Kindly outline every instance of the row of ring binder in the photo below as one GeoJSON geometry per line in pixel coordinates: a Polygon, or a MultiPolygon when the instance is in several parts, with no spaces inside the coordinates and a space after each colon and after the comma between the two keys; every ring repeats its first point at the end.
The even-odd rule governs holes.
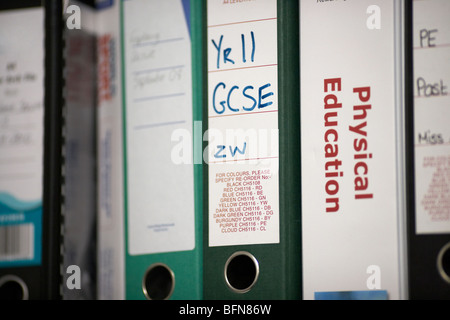
{"type": "Polygon", "coordinates": [[[0,297],[5,299],[198,300],[408,300],[450,298],[450,215],[449,211],[450,143],[448,99],[450,24],[450,5],[447,0],[247,1],[209,0],[45,1],[23,0],[0,5],[0,297]]]}

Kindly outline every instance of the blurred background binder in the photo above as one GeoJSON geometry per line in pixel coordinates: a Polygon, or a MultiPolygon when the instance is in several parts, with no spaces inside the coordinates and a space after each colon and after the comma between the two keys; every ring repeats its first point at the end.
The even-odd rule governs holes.
{"type": "Polygon", "coordinates": [[[299,70],[298,47],[298,1],[286,1],[266,0],[236,3],[218,0],[208,0],[206,23],[208,87],[204,111],[204,130],[208,145],[205,153],[204,206],[204,299],[301,299],[300,171],[299,147],[300,149],[298,74],[299,70]]]}
{"type": "Polygon", "coordinates": [[[6,299],[59,299],[61,295],[61,274],[60,270],[61,254],[61,213],[62,197],[61,193],[62,177],[62,82],[62,64],[63,58],[62,47],[62,1],[3,1],[0,6],[0,188],[0,297],[6,299]]]}
{"type": "Polygon", "coordinates": [[[164,1],[154,0],[134,0],[121,2],[123,93],[124,107],[123,111],[125,222],[125,299],[185,299],[194,300],[202,298],[202,284],[201,161],[194,162],[194,153],[202,144],[193,144],[194,138],[202,131],[195,131],[197,121],[201,121],[202,73],[202,44],[201,34],[203,9],[201,1],[177,0],[164,1]]]}
{"type": "Polygon", "coordinates": [[[65,26],[70,25],[73,5],[80,9],[80,15],[81,19],[79,28],[63,28],[64,40],[64,80],[65,105],[64,120],[64,170],[63,243],[63,259],[62,263],[63,277],[62,295],[64,300],[90,300],[97,299],[97,159],[97,36],[95,27],[96,21],[96,11],[94,1],[69,1],[65,9],[65,26]],[[73,266],[79,267],[79,279],[75,283],[73,266]]]}
{"type": "Polygon", "coordinates": [[[97,128],[96,132],[97,167],[97,275],[97,299],[102,300],[121,300],[125,298],[124,224],[123,181],[122,94],[120,11],[121,1],[96,1],[95,24],[97,40],[96,52],[97,62],[96,68],[97,74],[97,128]]]}
{"type": "Polygon", "coordinates": [[[450,81],[450,2],[443,0],[431,0],[427,1],[413,1],[413,21],[411,25],[414,69],[414,99],[411,103],[413,123],[410,136],[411,152],[409,156],[413,169],[410,173],[410,193],[416,196],[410,201],[409,242],[409,291],[410,299],[450,299],[450,130],[450,115],[448,89],[450,81]]]}
{"type": "Polygon", "coordinates": [[[301,121],[302,193],[303,294],[305,299],[322,299],[326,293],[366,291],[378,299],[381,289],[386,299],[407,299],[406,203],[409,197],[406,192],[405,177],[407,170],[405,158],[406,144],[405,129],[409,124],[406,117],[407,99],[412,93],[412,88],[408,86],[411,66],[408,56],[406,20],[411,13],[411,1],[385,0],[371,1],[359,0],[320,2],[313,0],[302,0],[300,4],[301,121]]]}

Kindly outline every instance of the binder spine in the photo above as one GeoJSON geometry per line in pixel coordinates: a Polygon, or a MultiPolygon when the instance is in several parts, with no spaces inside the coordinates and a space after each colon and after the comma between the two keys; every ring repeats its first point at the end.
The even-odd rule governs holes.
{"type": "Polygon", "coordinates": [[[322,299],[324,294],[336,292],[384,290],[386,299],[405,299],[406,290],[406,246],[405,227],[407,194],[405,188],[405,107],[405,53],[405,1],[366,1],[329,2],[301,1],[301,53],[302,165],[303,197],[302,206],[304,299],[322,299]],[[355,33],[351,39],[344,36],[349,32],[355,33]],[[333,263],[333,272],[329,272],[327,265],[333,263]],[[322,45],[326,45],[328,51],[322,50],[322,45]]]}
{"type": "Polygon", "coordinates": [[[204,293],[206,299],[297,299],[301,298],[300,233],[299,122],[298,1],[280,1],[247,2],[234,5],[219,1],[208,1],[207,32],[208,100],[204,105],[209,144],[207,153],[209,160],[204,172],[205,177],[204,208],[204,293]],[[239,147],[246,146],[247,150],[240,153],[226,153],[236,145],[225,145],[232,141],[239,147]],[[259,103],[251,104],[252,94],[257,98],[259,89],[259,103]],[[246,226],[249,217],[255,219],[246,226]],[[240,196],[249,196],[244,201],[240,196]]]}
{"type": "Polygon", "coordinates": [[[407,192],[407,169],[406,158],[408,146],[407,143],[407,128],[410,124],[408,123],[407,106],[407,97],[410,92],[408,85],[408,73],[409,68],[407,56],[409,51],[407,29],[408,15],[412,12],[408,10],[408,4],[411,0],[394,1],[396,15],[398,18],[394,28],[395,32],[394,44],[395,56],[395,60],[399,62],[395,68],[396,98],[397,114],[396,114],[398,126],[396,126],[397,146],[397,152],[396,156],[398,169],[397,174],[398,188],[397,192],[398,204],[398,236],[399,258],[399,299],[407,299],[408,294],[407,273],[407,206],[409,195],[407,192]]]}
{"type": "Polygon", "coordinates": [[[63,44],[62,35],[63,31],[62,2],[58,1],[45,0],[45,51],[45,90],[44,103],[45,107],[44,124],[44,166],[43,177],[48,183],[44,183],[43,198],[43,261],[44,273],[43,294],[42,299],[61,299],[61,259],[62,255],[61,248],[61,209],[62,197],[61,186],[63,181],[62,176],[62,152],[61,148],[63,144],[62,135],[62,113],[63,99],[61,87],[63,82],[63,44]]]}
{"type": "Polygon", "coordinates": [[[403,260],[404,265],[401,265],[402,272],[402,280],[404,284],[403,290],[403,295],[404,299],[409,299],[409,269],[408,265],[410,261],[410,228],[411,224],[410,219],[410,213],[414,211],[415,194],[414,177],[414,121],[414,110],[412,107],[414,104],[414,85],[413,80],[414,76],[413,37],[413,7],[412,0],[406,0],[404,4],[404,21],[403,44],[405,49],[404,54],[404,96],[404,118],[405,122],[404,131],[404,143],[405,147],[404,154],[404,184],[406,197],[404,205],[406,214],[403,220],[403,228],[400,235],[404,244],[403,250],[405,256],[403,260]]]}
{"type": "Polygon", "coordinates": [[[11,118],[16,123],[20,123],[22,119],[29,119],[27,126],[18,130],[6,127],[8,136],[27,136],[28,141],[24,149],[21,144],[14,143],[9,146],[20,148],[12,148],[6,152],[2,151],[2,156],[14,155],[27,157],[28,166],[17,166],[20,162],[16,162],[15,158],[7,158],[1,173],[14,173],[28,177],[18,182],[14,179],[2,179],[2,202],[0,211],[2,215],[1,237],[8,240],[2,243],[0,267],[0,296],[15,299],[43,299],[48,298],[44,259],[48,257],[48,252],[42,252],[49,249],[45,242],[48,238],[47,234],[42,238],[43,228],[46,232],[50,229],[43,225],[48,221],[47,213],[43,209],[43,189],[47,190],[48,176],[41,174],[44,167],[42,154],[45,142],[43,138],[44,122],[46,84],[44,78],[47,68],[45,68],[45,52],[47,48],[45,38],[48,31],[45,21],[45,2],[31,0],[23,0],[0,4],[3,25],[2,30],[12,27],[9,36],[2,37],[2,55],[6,53],[10,74],[19,80],[24,69],[29,76],[21,77],[28,80],[10,84],[15,87],[16,94],[9,97],[2,92],[2,100],[9,101],[12,106],[33,105],[31,109],[24,110],[22,116],[11,118]],[[27,41],[22,41],[16,35],[17,28],[27,25],[27,41]],[[28,60],[29,48],[36,49],[28,60]],[[23,175],[24,169],[31,173],[23,175]],[[30,86],[22,87],[27,81],[30,86]],[[11,239],[7,234],[14,235],[11,239]]]}
{"type": "Polygon", "coordinates": [[[301,163],[299,151],[301,147],[300,143],[300,81],[299,72],[300,68],[299,49],[299,1],[278,1],[278,35],[279,39],[278,56],[279,106],[279,130],[280,178],[279,189],[280,197],[281,227],[284,237],[280,241],[285,244],[287,254],[284,272],[287,278],[282,282],[286,285],[285,291],[287,297],[298,299],[301,298],[302,275],[301,264],[301,193],[301,177],[300,173],[301,163]]]}
{"type": "Polygon", "coordinates": [[[190,150],[197,148],[197,143],[193,143],[192,135],[200,112],[197,93],[192,92],[198,87],[198,77],[201,72],[193,69],[192,64],[198,65],[198,56],[191,57],[200,48],[192,48],[198,45],[198,22],[191,19],[192,15],[198,15],[199,2],[189,1],[134,1],[121,2],[123,117],[123,139],[125,255],[126,299],[199,299],[201,295],[201,238],[198,234],[201,227],[198,193],[201,189],[198,184],[200,167],[192,159],[190,151],[188,160],[170,156],[169,139],[181,131],[187,133],[185,141],[190,150]],[[170,287],[175,280],[174,290],[169,290],[163,295],[153,290],[152,280],[156,272],[163,276],[162,280],[170,287]],[[148,105],[147,109],[140,109],[139,105],[148,105]],[[136,80],[142,85],[136,86],[136,80]],[[173,74],[181,75],[174,78],[173,74]]]}
{"type": "Polygon", "coordinates": [[[412,12],[408,26],[410,32],[408,48],[412,49],[409,58],[411,62],[409,85],[412,91],[409,96],[408,109],[411,126],[407,127],[408,133],[407,142],[408,192],[411,196],[408,202],[408,291],[410,300],[446,299],[450,298],[449,261],[444,261],[446,252],[448,257],[450,238],[450,226],[448,205],[449,193],[446,187],[449,180],[447,175],[449,154],[448,144],[449,128],[446,94],[441,85],[448,82],[449,68],[448,60],[449,26],[448,15],[450,11],[449,3],[444,0],[431,0],[426,2],[414,0],[408,3],[412,12]],[[445,263],[448,269],[445,273],[445,263]]]}
{"type": "Polygon", "coordinates": [[[67,69],[66,62],[67,58],[66,41],[67,34],[65,29],[63,29],[62,44],[62,71],[63,75],[62,82],[62,92],[61,105],[62,109],[61,118],[61,189],[61,205],[60,238],[60,275],[61,281],[59,294],[63,299],[64,287],[64,266],[65,258],[64,260],[65,248],[65,240],[64,233],[65,235],[66,209],[66,159],[67,151],[66,147],[67,135],[67,127],[66,123],[67,111],[67,99],[66,81],[67,69]]]}

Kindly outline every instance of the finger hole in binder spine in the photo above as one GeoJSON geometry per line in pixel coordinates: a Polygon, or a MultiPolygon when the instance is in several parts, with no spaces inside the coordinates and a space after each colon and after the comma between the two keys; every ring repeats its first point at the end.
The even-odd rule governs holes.
{"type": "Polygon", "coordinates": [[[231,290],[237,293],[245,293],[251,290],[256,283],[259,275],[259,264],[256,258],[251,254],[247,252],[241,251],[243,252],[237,252],[230,256],[225,265],[225,271],[224,269],[225,279],[227,284],[231,290]]]}
{"type": "Polygon", "coordinates": [[[0,278],[0,300],[28,300],[28,288],[21,278],[12,275],[8,275],[0,278]]]}
{"type": "Polygon", "coordinates": [[[441,276],[449,285],[450,283],[450,242],[443,247],[439,253],[437,261],[438,269],[441,276]]]}
{"type": "Polygon", "coordinates": [[[161,263],[157,263],[150,266],[147,270],[143,278],[142,286],[143,292],[146,298],[150,300],[165,300],[169,299],[173,292],[175,285],[175,277],[173,271],[166,265],[161,263]]]}

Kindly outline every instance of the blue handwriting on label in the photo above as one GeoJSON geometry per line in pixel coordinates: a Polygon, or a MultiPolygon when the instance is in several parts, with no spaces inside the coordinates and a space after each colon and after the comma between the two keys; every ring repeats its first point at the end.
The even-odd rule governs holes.
{"type": "MultiPolygon", "coordinates": [[[[224,35],[221,35],[219,41],[217,42],[213,39],[211,40],[213,44],[217,51],[217,69],[220,69],[221,65],[221,58],[223,58],[223,65],[230,64],[235,64],[235,60],[230,57],[233,48],[229,47],[223,49],[222,47],[223,43],[224,35]]],[[[256,48],[255,36],[253,31],[250,32],[251,43],[251,47],[250,62],[254,62],[255,58],[256,48]]],[[[242,46],[241,50],[242,52],[242,62],[247,64],[246,49],[246,38],[244,34],[241,34],[241,42],[242,46]]]]}

